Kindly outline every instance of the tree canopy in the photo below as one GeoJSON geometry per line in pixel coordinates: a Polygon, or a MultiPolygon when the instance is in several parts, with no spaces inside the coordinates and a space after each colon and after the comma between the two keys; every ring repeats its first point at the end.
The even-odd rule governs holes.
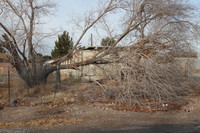
{"type": "Polygon", "coordinates": [[[71,37],[70,37],[68,32],[64,31],[62,35],[58,36],[58,40],[55,41],[55,46],[51,53],[52,58],[59,58],[70,53],[68,52],[72,49],[73,45],[73,41],[71,37]]]}
{"type": "Polygon", "coordinates": [[[103,38],[101,42],[101,46],[111,46],[115,43],[115,39],[112,37],[105,37],[107,38],[103,38]]]}

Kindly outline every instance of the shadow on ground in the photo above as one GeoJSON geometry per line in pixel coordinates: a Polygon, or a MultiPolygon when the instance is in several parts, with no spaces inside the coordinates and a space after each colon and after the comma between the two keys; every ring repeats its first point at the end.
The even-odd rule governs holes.
{"type": "Polygon", "coordinates": [[[170,124],[146,125],[137,126],[129,127],[120,128],[106,129],[97,130],[93,129],[84,131],[76,131],[71,133],[200,133],[200,123],[197,124],[170,124]]]}

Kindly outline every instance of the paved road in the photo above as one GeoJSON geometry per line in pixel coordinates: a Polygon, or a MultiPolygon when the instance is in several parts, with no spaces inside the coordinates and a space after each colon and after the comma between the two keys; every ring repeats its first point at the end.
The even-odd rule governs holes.
{"type": "Polygon", "coordinates": [[[72,133],[200,133],[200,123],[198,124],[176,124],[178,125],[173,124],[169,124],[155,125],[136,126],[134,127],[121,128],[101,130],[94,130],[80,131],[76,131],[72,133]]]}
{"type": "Polygon", "coordinates": [[[200,123],[196,124],[167,124],[157,125],[159,124],[153,125],[145,125],[137,126],[122,128],[104,129],[99,130],[95,129],[81,129],[83,130],[77,129],[70,129],[70,127],[65,127],[43,130],[45,129],[31,128],[20,128],[4,129],[0,129],[0,133],[200,133],[200,123]]]}

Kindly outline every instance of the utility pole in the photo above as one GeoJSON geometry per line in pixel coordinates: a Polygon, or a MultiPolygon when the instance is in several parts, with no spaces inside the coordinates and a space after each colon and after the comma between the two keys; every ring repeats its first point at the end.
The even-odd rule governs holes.
{"type": "Polygon", "coordinates": [[[8,67],[7,71],[8,69],[8,80],[7,78],[8,82],[7,80],[8,84],[7,82],[8,86],[8,104],[12,104],[9,102],[11,102],[11,98],[10,85],[10,67],[8,65],[7,69],[8,67]]]}
{"type": "Polygon", "coordinates": [[[93,34],[91,34],[91,46],[93,46],[93,34]]]}

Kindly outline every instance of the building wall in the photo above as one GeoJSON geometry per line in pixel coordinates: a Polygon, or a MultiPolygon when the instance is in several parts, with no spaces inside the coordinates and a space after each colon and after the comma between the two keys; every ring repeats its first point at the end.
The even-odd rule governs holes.
{"type": "MultiPolygon", "coordinates": [[[[79,78],[81,78],[83,80],[88,80],[90,81],[102,79],[104,76],[103,68],[105,68],[105,65],[88,65],[79,67],[78,68],[77,70],[71,69],[67,69],[61,70],[61,77],[62,79],[70,77],[79,78]]],[[[83,50],[72,56],[74,57],[70,60],[63,62],[62,65],[64,65],[76,62],[80,62],[88,59],[93,57],[98,51],[96,50],[83,50]]]]}
{"type": "Polygon", "coordinates": [[[177,58],[176,60],[185,70],[188,75],[193,75],[200,76],[200,59],[198,58],[177,58]]]}
{"type": "MultiPolygon", "coordinates": [[[[61,77],[64,78],[71,77],[80,78],[83,80],[88,80],[90,81],[97,80],[105,78],[105,72],[106,70],[110,70],[109,68],[109,64],[107,65],[92,65],[82,66],[80,67],[76,70],[71,69],[61,70],[61,77]]],[[[199,75],[200,77],[200,59],[196,58],[177,58],[176,61],[180,64],[181,64],[183,68],[188,75],[199,75]]],[[[87,50],[83,50],[75,54],[71,60],[61,63],[64,64],[68,64],[76,62],[80,62],[88,59],[93,57],[97,52],[98,54],[98,50],[94,49],[90,50],[85,49],[87,50]]],[[[111,59],[109,58],[112,56],[112,59],[114,59],[112,54],[106,57],[107,58],[111,59]]],[[[123,56],[123,53],[119,53],[122,54],[123,56]]],[[[118,57],[119,56],[115,57],[118,58],[118,57]]]]}

